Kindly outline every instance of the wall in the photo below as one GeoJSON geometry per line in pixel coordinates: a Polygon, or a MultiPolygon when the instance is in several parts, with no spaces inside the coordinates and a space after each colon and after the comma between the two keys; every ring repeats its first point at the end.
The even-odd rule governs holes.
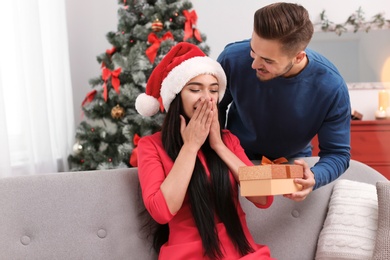
{"type": "Polygon", "coordinates": [[[106,1],[101,1],[96,5],[97,1],[89,0],[65,0],[66,5],[67,19],[70,58],[72,85],[73,89],[75,122],[77,126],[82,121],[81,112],[81,104],[86,95],[92,89],[87,82],[92,78],[96,77],[101,74],[100,64],[97,62],[96,57],[107,49],[112,47],[106,39],[105,35],[110,31],[116,31],[117,23],[117,11],[119,6],[116,0],[106,1]]]}
{"type": "MultiPolygon", "coordinates": [[[[68,24],[70,59],[75,111],[75,120],[77,125],[81,120],[81,112],[80,105],[86,94],[91,90],[88,83],[89,79],[100,75],[100,67],[95,57],[111,47],[104,36],[110,31],[116,31],[117,21],[117,10],[119,6],[117,0],[105,1],[99,1],[98,6],[96,1],[88,0],[79,1],[75,0],[66,0],[66,7],[68,24]]],[[[252,32],[252,20],[255,10],[274,1],[242,0],[238,1],[228,0],[191,0],[198,15],[197,28],[207,36],[207,42],[211,49],[210,56],[216,58],[225,45],[230,42],[250,37],[252,32]]],[[[325,9],[329,19],[337,23],[344,22],[346,18],[360,7],[364,10],[365,17],[369,18],[380,12],[390,15],[390,2],[386,0],[347,0],[341,1],[331,0],[319,2],[319,1],[302,0],[300,1],[286,1],[300,3],[307,8],[314,23],[319,20],[319,14],[325,9]]],[[[351,95],[352,104],[357,107],[368,102],[364,95],[351,95]]],[[[376,107],[375,103],[371,104],[376,107]]]]}
{"type": "MultiPolygon", "coordinates": [[[[390,59],[390,29],[380,30],[373,29],[368,32],[363,31],[359,31],[355,33],[351,31],[344,33],[339,37],[336,33],[322,32],[315,33],[309,45],[309,47],[321,53],[335,64],[347,82],[380,82],[384,80],[382,73],[387,59],[390,59]]],[[[390,72],[390,68],[387,68],[389,74],[390,72]]]]}

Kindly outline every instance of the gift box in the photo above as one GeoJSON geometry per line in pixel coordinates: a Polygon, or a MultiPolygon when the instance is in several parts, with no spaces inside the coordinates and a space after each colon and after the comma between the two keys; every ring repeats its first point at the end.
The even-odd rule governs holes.
{"type": "Polygon", "coordinates": [[[270,164],[268,165],[244,166],[239,168],[238,170],[240,185],[240,190],[241,196],[261,196],[274,195],[289,194],[298,191],[302,189],[301,185],[294,183],[294,178],[303,178],[303,168],[301,165],[281,164],[270,164]]]}

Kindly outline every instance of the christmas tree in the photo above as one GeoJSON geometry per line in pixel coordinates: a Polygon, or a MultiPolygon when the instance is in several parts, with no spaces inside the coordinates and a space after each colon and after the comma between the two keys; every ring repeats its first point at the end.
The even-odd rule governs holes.
{"type": "Polygon", "coordinates": [[[106,38],[113,47],[98,55],[97,60],[101,67],[101,75],[88,81],[92,88],[82,103],[82,108],[85,118],[76,129],[76,142],[73,148],[73,152],[68,158],[69,168],[74,171],[132,167],[137,166],[137,143],[140,137],[151,134],[159,130],[163,120],[164,110],[152,117],[142,117],[135,109],[135,100],[140,93],[144,93],[147,80],[151,72],[169,50],[178,42],[185,41],[195,44],[208,55],[209,49],[205,42],[206,38],[196,27],[197,16],[195,10],[191,10],[193,6],[189,1],[183,0],[120,0],[119,2],[117,32],[108,32],[106,38]]]}

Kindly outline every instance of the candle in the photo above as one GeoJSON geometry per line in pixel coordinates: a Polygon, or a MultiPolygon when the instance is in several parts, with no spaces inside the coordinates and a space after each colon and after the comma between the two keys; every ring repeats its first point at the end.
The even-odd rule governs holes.
{"type": "Polygon", "coordinates": [[[378,110],[386,110],[389,106],[389,93],[385,90],[380,90],[378,94],[378,110]]]}
{"type": "Polygon", "coordinates": [[[380,109],[376,111],[375,114],[375,118],[378,119],[386,119],[387,115],[386,116],[386,111],[382,109],[380,109]]]}

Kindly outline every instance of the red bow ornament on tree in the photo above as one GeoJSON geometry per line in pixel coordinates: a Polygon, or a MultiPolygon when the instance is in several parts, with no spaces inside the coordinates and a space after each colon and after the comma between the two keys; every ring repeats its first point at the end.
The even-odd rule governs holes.
{"type": "Polygon", "coordinates": [[[194,37],[200,42],[202,42],[202,39],[200,33],[196,27],[197,18],[198,18],[196,13],[195,10],[189,12],[186,10],[184,10],[183,13],[186,19],[184,30],[185,30],[183,41],[185,41],[190,38],[194,37]]]}
{"type": "Polygon", "coordinates": [[[130,161],[129,161],[131,166],[136,167],[137,167],[138,163],[137,161],[138,159],[138,154],[137,150],[138,142],[140,138],[141,137],[137,134],[134,134],[133,140],[134,146],[132,153],[130,157],[130,161]]]}
{"type": "Polygon", "coordinates": [[[119,95],[119,91],[120,83],[119,76],[121,72],[121,68],[115,69],[117,70],[112,71],[105,67],[103,67],[102,76],[103,81],[104,79],[103,90],[103,96],[105,101],[107,101],[108,96],[107,81],[109,78],[110,76],[111,78],[111,82],[112,86],[119,95]]]}
{"type": "Polygon", "coordinates": [[[171,32],[169,31],[165,33],[162,38],[158,38],[156,34],[154,33],[150,33],[148,36],[148,41],[151,45],[152,44],[145,52],[151,63],[153,64],[157,54],[158,49],[160,48],[161,42],[170,39],[175,40],[171,32]]]}
{"type": "Polygon", "coordinates": [[[83,106],[88,103],[92,102],[92,101],[94,98],[97,92],[96,90],[92,90],[91,92],[87,93],[87,94],[85,98],[82,103],[82,107],[83,106]]]}
{"type": "Polygon", "coordinates": [[[110,49],[108,49],[106,50],[106,54],[111,56],[112,55],[116,52],[116,48],[114,47],[110,49]]]}

